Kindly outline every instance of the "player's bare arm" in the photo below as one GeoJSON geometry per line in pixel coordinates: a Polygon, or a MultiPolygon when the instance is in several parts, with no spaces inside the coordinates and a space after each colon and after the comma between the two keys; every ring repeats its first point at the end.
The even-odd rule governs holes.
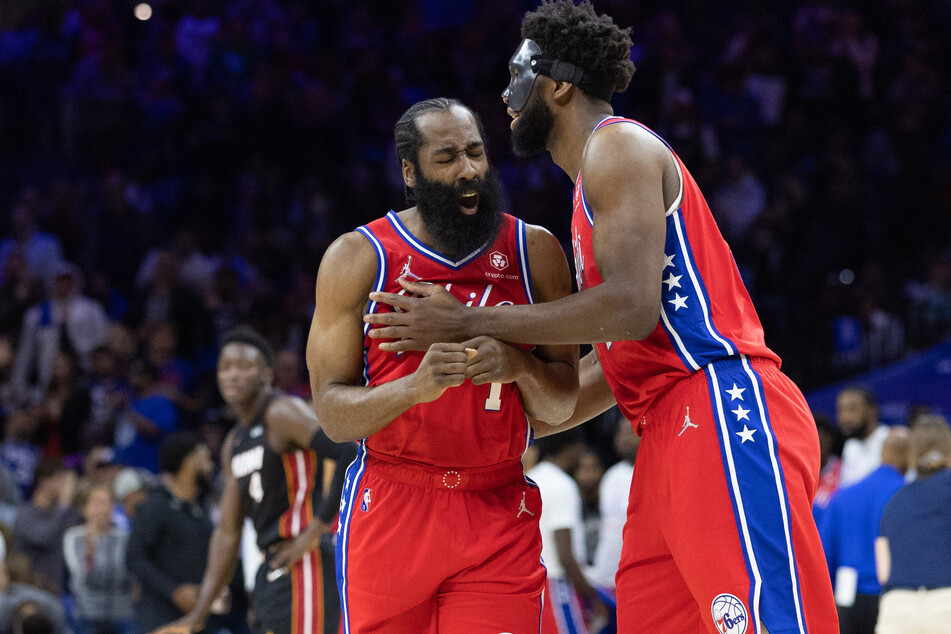
{"type": "Polygon", "coordinates": [[[415,404],[435,400],[449,387],[459,385],[465,380],[467,355],[462,344],[435,344],[429,347],[417,371],[405,377],[373,387],[365,386],[363,379],[363,316],[366,310],[368,294],[377,273],[376,255],[368,241],[355,231],[338,238],[328,249],[319,268],[316,286],[316,307],[307,345],[307,360],[316,414],[326,434],[336,442],[362,439],[378,431],[415,404]]]}
{"type": "Polygon", "coordinates": [[[154,634],[189,634],[202,630],[210,612],[212,604],[234,575],[237,565],[241,534],[245,515],[237,482],[231,470],[231,449],[234,432],[233,430],[226,436],[222,450],[222,470],[225,482],[220,502],[220,519],[214,530],[210,541],[206,568],[196,606],[182,618],[157,630],[154,634]]]}
{"type": "Polygon", "coordinates": [[[611,126],[598,131],[588,144],[581,170],[587,201],[596,217],[593,248],[603,284],[547,304],[476,308],[466,308],[441,288],[401,281],[404,288],[423,299],[384,293],[373,293],[370,298],[393,305],[403,311],[366,316],[367,323],[385,325],[371,332],[370,337],[392,339],[381,347],[389,351],[421,349],[434,340],[462,341],[480,335],[521,343],[564,344],[589,343],[647,338],[656,326],[660,308],[665,231],[665,179],[670,182],[670,170],[677,172],[671,156],[660,142],[620,126],[611,126]]]}
{"type": "MultiPolygon", "coordinates": [[[[323,437],[316,415],[306,402],[295,396],[281,396],[272,400],[267,409],[266,416],[269,446],[277,453],[284,453],[300,449],[308,450],[322,443],[316,442],[315,436],[323,437]]],[[[328,526],[315,516],[304,530],[292,539],[283,541],[273,545],[268,549],[275,554],[269,563],[271,569],[283,568],[294,563],[306,554],[318,548],[321,536],[328,531],[328,526]]],[[[318,451],[318,459],[328,458],[337,459],[336,451],[318,451]]],[[[329,441],[324,437],[322,445],[330,445],[329,441]]]]}
{"type": "Polygon", "coordinates": [[[531,419],[535,437],[538,438],[562,432],[575,427],[606,411],[616,404],[616,400],[605,378],[596,350],[593,350],[581,359],[579,366],[579,390],[577,402],[574,411],[568,419],[556,425],[543,420],[531,419]]]}
{"type": "MultiPolygon", "coordinates": [[[[462,344],[479,352],[470,359],[466,374],[474,384],[515,381],[518,386],[526,412],[532,417],[554,423],[565,420],[574,409],[577,393],[578,348],[574,345],[562,346],[535,346],[531,353],[487,337],[478,337],[462,344]]],[[[561,246],[551,233],[539,226],[527,225],[527,236],[529,264],[532,275],[533,291],[536,301],[547,303],[571,294],[570,272],[561,246]]]]}

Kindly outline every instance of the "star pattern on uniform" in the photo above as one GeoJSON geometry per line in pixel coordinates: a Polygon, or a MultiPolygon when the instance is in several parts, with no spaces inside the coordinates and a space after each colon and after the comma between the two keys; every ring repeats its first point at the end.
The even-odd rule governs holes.
{"type": "Polygon", "coordinates": [[[667,291],[669,291],[676,287],[677,288],[681,287],[679,281],[682,277],[682,275],[675,276],[672,271],[666,280],[663,280],[663,283],[668,285],[667,291]]]}
{"type": "Polygon", "coordinates": [[[744,400],[742,395],[746,388],[739,388],[734,381],[732,389],[726,390],[726,391],[731,397],[731,402],[738,399],[742,401],[744,400]]]}
{"type": "Polygon", "coordinates": [[[674,299],[668,301],[668,303],[672,304],[677,312],[681,308],[686,308],[687,297],[683,297],[676,293],[674,299]]]}
{"type": "Polygon", "coordinates": [[[669,255],[665,254],[664,257],[665,259],[665,263],[664,268],[670,267],[674,267],[673,260],[676,254],[673,254],[669,255]]]}
{"type": "Polygon", "coordinates": [[[743,409],[741,405],[738,405],[737,409],[731,410],[737,417],[737,421],[744,420],[750,420],[748,415],[751,410],[743,409]]]}
{"type": "Polygon", "coordinates": [[[748,441],[755,442],[753,435],[757,429],[751,429],[746,425],[744,425],[744,430],[735,433],[742,438],[741,445],[748,441]]]}

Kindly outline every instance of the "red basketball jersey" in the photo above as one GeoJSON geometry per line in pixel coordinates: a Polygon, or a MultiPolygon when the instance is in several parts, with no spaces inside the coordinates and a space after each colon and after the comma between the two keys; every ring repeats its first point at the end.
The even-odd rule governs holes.
{"type": "MultiPolygon", "coordinates": [[[[762,327],[739,273],[729,247],[722,237],[702,193],[683,163],[672,151],[681,177],[681,192],[666,214],[665,264],[662,277],[662,305],[659,321],[653,333],[646,340],[599,343],[597,348],[605,376],[625,417],[636,425],[652,401],[673,382],[696,371],[716,360],[741,354],[780,360],[765,344],[762,327]]],[[[573,199],[572,240],[578,286],[585,289],[602,283],[593,254],[592,231],[597,218],[586,203],[581,175],[575,183],[573,199]]],[[[632,124],[654,133],[638,122],[620,117],[608,117],[595,128],[615,124],[632,124]]]]}
{"type": "MultiPolygon", "coordinates": [[[[514,382],[473,385],[468,379],[463,385],[450,388],[436,401],[413,406],[365,442],[372,452],[438,466],[475,467],[494,465],[520,456],[530,443],[530,429],[518,388],[514,382]]],[[[524,222],[504,213],[498,234],[493,242],[457,261],[430,248],[409,232],[392,210],[386,216],[356,229],[371,242],[377,254],[378,271],[373,290],[395,293],[405,293],[398,281],[400,277],[442,285],[458,300],[469,306],[491,306],[533,303],[524,222]]],[[[378,385],[410,374],[416,370],[423,356],[422,352],[392,353],[379,351],[379,341],[366,336],[364,375],[367,385],[378,385]]],[[[392,310],[390,306],[373,302],[367,307],[370,313],[392,310]]]]}

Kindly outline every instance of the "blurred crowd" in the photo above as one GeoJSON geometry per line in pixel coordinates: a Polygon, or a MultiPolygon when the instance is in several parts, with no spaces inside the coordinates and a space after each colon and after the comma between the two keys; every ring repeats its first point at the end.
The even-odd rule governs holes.
{"type": "MultiPolygon", "coordinates": [[[[0,524],[12,528],[19,510],[39,496],[50,509],[73,504],[43,491],[50,458],[88,487],[100,468],[125,466],[156,474],[162,440],[183,429],[197,434],[215,455],[229,421],[213,381],[218,337],[239,322],[254,325],[281,351],[275,366],[277,388],[309,397],[302,353],[313,310],[313,285],[321,253],[338,235],[405,204],[392,138],[394,121],[415,100],[438,95],[459,98],[483,117],[491,159],[507,190],[507,208],[527,221],[547,226],[567,244],[571,183],[546,159],[516,160],[508,149],[509,121],[500,98],[522,15],[536,0],[153,0],[145,10],[128,0],[22,0],[0,4],[0,423],[0,524]]],[[[614,96],[615,112],[641,120],[664,136],[693,172],[718,219],[764,323],[768,344],[784,358],[784,369],[806,390],[889,362],[951,336],[951,113],[950,0],[744,0],[595,0],[595,7],[631,27],[637,71],[628,94],[614,96]]],[[[587,428],[589,474],[618,459],[610,450],[615,421],[609,417],[587,428]]]]}

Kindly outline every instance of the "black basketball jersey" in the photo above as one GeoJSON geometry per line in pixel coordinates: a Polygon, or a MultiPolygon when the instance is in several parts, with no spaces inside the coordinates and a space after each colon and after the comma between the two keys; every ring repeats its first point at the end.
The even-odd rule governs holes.
{"type": "Polygon", "coordinates": [[[249,426],[236,426],[232,441],[231,471],[238,483],[242,504],[257,533],[257,545],[262,551],[275,542],[297,536],[311,523],[315,514],[315,506],[319,503],[321,492],[317,485],[323,478],[322,462],[313,449],[299,449],[281,454],[268,447],[265,414],[273,395],[264,404],[249,426]]]}

